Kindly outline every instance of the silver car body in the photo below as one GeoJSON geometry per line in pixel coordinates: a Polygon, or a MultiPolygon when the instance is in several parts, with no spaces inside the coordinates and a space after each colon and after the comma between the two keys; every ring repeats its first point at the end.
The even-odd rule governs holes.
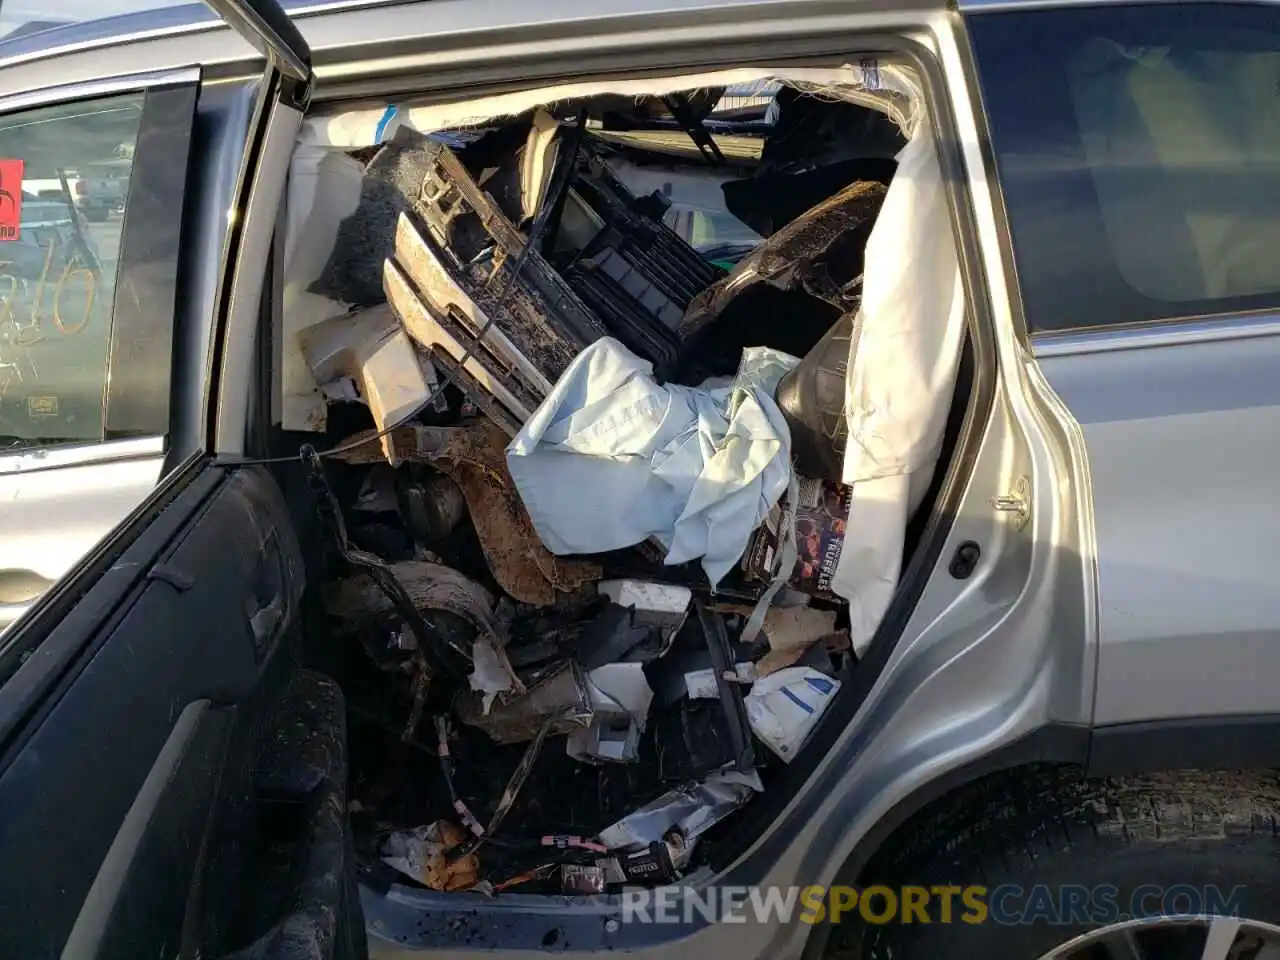
{"type": "MultiPolygon", "coordinates": [[[[555,1],[530,6],[487,0],[400,4],[358,0],[294,8],[292,14],[315,53],[316,100],[370,96],[393,88],[467,99],[493,89],[599,72],[740,62],[765,56],[835,58],[884,50],[888,41],[930,63],[929,91],[955,178],[954,222],[964,263],[978,376],[957,462],[943,492],[951,527],[929,563],[928,576],[896,643],[872,652],[873,686],[791,804],[719,881],[789,885],[829,884],[859,857],[891,811],[947,789],[965,769],[1020,763],[1018,748],[1048,730],[1064,736],[1023,756],[1081,761],[1093,726],[1280,712],[1276,675],[1280,598],[1262,579],[1280,566],[1280,512],[1269,506],[1280,379],[1247,375],[1280,362],[1280,328],[1273,319],[1201,320],[1053,337],[1029,337],[1020,320],[1002,210],[961,15],[941,2],[793,0],[678,2],[671,0],[555,1]],[[947,560],[970,540],[982,546],[981,564],[966,580],[946,575],[947,560]],[[802,845],[779,839],[798,828],[809,840],[802,845]]],[[[102,83],[103,49],[110,47],[113,71],[145,79],[200,63],[205,78],[246,86],[260,71],[260,55],[212,15],[193,6],[158,23],[143,15],[61,32],[62,46],[0,48],[0,112],[102,83]]],[[[732,931],[716,928],[714,951],[737,950],[741,956],[799,956],[811,931],[804,927],[745,923],[732,931]]],[[[466,912],[456,898],[407,889],[392,897],[365,896],[370,929],[390,928],[425,909],[442,918],[466,912]]],[[[220,410],[243,406],[253,346],[252,335],[227,340],[220,410]]],[[[299,113],[282,109],[271,135],[278,145],[264,193],[278,196],[299,113]]],[[[698,956],[712,937],[705,926],[674,945],[655,940],[649,952],[698,956]]],[[[245,444],[234,418],[219,419],[218,451],[235,455],[245,444]]],[[[245,244],[266,244],[275,201],[246,230],[245,244]]],[[[250,286],[228,324],[252,323],[259,293],[250,286]]],[[[515,897],[500,901],[514,918],[535,908],[515,897]]],[[[112,523],[122,504],[104,496],[102,528],[112,523]]],[[[0,520],[0,551],[12,556],[12,526],[0,520]]],[[[238,148],[228,142],[222,168],[232,170],[238,148]]],[[[204,239],[214,250],[222,235],[211,230],[204,239]]],[[[560,905],[566,917],[586,907],[560,905]]]]}

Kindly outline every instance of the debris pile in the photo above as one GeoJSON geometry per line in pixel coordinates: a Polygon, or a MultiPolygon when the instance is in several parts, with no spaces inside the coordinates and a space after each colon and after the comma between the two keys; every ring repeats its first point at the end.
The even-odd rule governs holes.
{"type": "MultiPolygon", "coordinates": [[[[354,818],[368,867],[442,891],[540,890],[592,896],[625,884],[669,884],[696,867],[737,813],[801,752],[852,664],[845,606],[829,584],[845,535],[849,504],[838,481],[844,441],[832,357],[847,346],[861,288],[861,249],[885,193],[882,183],[852,178],[810,209],[785,216],[752,250],[706,254],[673,229],[666,197],[634,195],[613,170],[635,164],[643,148],[619,147],[579,110],[540,111],[464,140],[422,137],[403,127],[368,160],[363,194],[317,287],[353,309],[306,329],[299,348],[332,405],[331,430],[353,423],[331,458],[309,457],[309,476],[333,549],[332,577],[321,596],[350,704],[356,771],[354,818]]],[[[728,162],[702,123],[714,100],[678,100],[663,121],[687,130],[704,164],[728,162]]]]}

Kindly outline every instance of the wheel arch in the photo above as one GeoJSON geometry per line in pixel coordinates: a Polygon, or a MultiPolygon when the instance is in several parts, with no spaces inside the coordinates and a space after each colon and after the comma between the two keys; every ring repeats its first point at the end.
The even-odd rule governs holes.
{"type": "MultiPolygon", "coordinates": [[[[927,784],[898,803],[859,842],[838,873],[832,885],[858,885],[875,876],[877,858],[906,845],[940,821],[967,808],[979,796],[1009,783],[1011,778],[1036,778],[1064,782],[1209,770],[1259,771],[1280,769],[1280,714],[1230,717],[1180,718],[1091,729],[1070,725],[1050,725],[927,784]]],[[[820,960],[835,929],[829,922],[815,925],[803,952],[803,960],[820,960]]]]}

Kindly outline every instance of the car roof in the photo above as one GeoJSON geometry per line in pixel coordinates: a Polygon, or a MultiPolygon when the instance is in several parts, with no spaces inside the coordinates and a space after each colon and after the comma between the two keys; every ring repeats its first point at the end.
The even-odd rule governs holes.
{"type": "MultiPolygon", "coordinates": [[[[32,53],[53,52],[63,48],[73,48],[93,43],[107,43],[140,34],[162,35],[207,26],[219,26],[219,18],[206,3],[180,0],[115,0],[107,5],[108,14],[93,13],[95,7],[101,8],[101,0],[80,0],[75,4],[62,0],[64,7],[51,17],[32,6],[29,16],[24,16],[21,3],[15,13],[11,3],[0,4],[0,58],[32,53]]],[[[349,0],[280,0],[280,6],[294,14],[350,5],[349,0]]]]}
{"type": "MultiPolygon", "coordinates": [[[[161,38],[195,31],[223,29],[225,25],[214,11],[203,2],[169,2],[165,0],[123,0],[123,6],[135,6],[140,9],[99,17],[71,17],[62,22],[43,20],[15,24],[15,28],[0,38],[0,65],[91,48],[107,47],[144,38],[161,38]]],[[[391,2],[396,0],[280,0],[282,7],[293,16],[304,16],[313,12],[391,2]]]]}
{"type": "MultiPolygon", "coordinates": [[[[740,8],[747,19],[777,19],[777,10],[794,9],[798,19],[827,14],[831,5],[811,0],[543,0],[535,4],[515,4],[507,0],[277,0],[297,23],[314,52],[339,51],[362,44],[403,46],[417,37],[434,39],[483,29],[539,32],[563,22],[564,26],[658,16],[685,18],[717,9],[740,8]],[[354,32],[347,20],[361,19],[354,32]]],[[[142,9],[111,16],[88,18],[58,13],[55,18],[74,22],[58,23],[34,12],[30,23],[11,17],[10,24],[21,24],[0,40],[0,97],[57,84],[57,70],[48,71],[48,82],[41,82],[40,72],[5,83],[6,67],[43,61],[73,62],[78,54],[99,53],[108,47],[125,75],[201,64],[207,66],[259,63],[258,53],[236,34],[204,3],[163,0],[113,0],[116,9],[138,6],[142,9]]],[[[840,7],[852,13],[962,10],[968,12],[1008,8],[1129,3],[1134,0],[953,0],[856,0],[840,7]]],[[[70,82],[102,75],[100,57],[94,57],[70,82]]],[[[93,10],[95,0],[83,0],[86,10],[93,10]]]]}
{"type": "MultiPolygon", "coordinates": [[[[807,18],[820,18],[828,28],[839,18],[856,27],[858,18],[884,15],[884,11],[943,13],[949,0],[858,0],[834,5],[827,0],[546,0],[528,5],[506,0],[281,0],[313,51],[321,96],[328,85],[373,71],[373,61],[390,71],[437,62],[455,70],[477,62],[493,62],[507,46],[549,51],[568,39],[598,34],[624,38],[631,29],[665,37],[732,17],[734,22],[754,21],[785,34],[807,18]]],[[[198,64],[214,79],[258,73],[262,56],[204,4],[189,2],[63,25],[0,40],[0,100],[48,88],[103,81],[103,52],[110,49],[113,77],[176,70],[198,64]]]]}

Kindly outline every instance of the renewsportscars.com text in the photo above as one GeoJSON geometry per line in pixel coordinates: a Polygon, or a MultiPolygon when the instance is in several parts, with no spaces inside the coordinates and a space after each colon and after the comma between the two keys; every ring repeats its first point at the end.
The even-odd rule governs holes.
{"type": "Polygon", "coordinates": [[[699,889],[676,887],[625,891],[622,895],[622,922],[688,924],[698,921],[736,923],[807,923],[839,922],[888,923],[1099,925],[1160,916],[1200,917],[1242,915],[1245,888],[1196,887],[1189,885],[1159,886],[1140,886],[1125,895],[1115,886],[1053,885],[987,887],[978,885],[834,887],[710,887],[699,889]]]}

